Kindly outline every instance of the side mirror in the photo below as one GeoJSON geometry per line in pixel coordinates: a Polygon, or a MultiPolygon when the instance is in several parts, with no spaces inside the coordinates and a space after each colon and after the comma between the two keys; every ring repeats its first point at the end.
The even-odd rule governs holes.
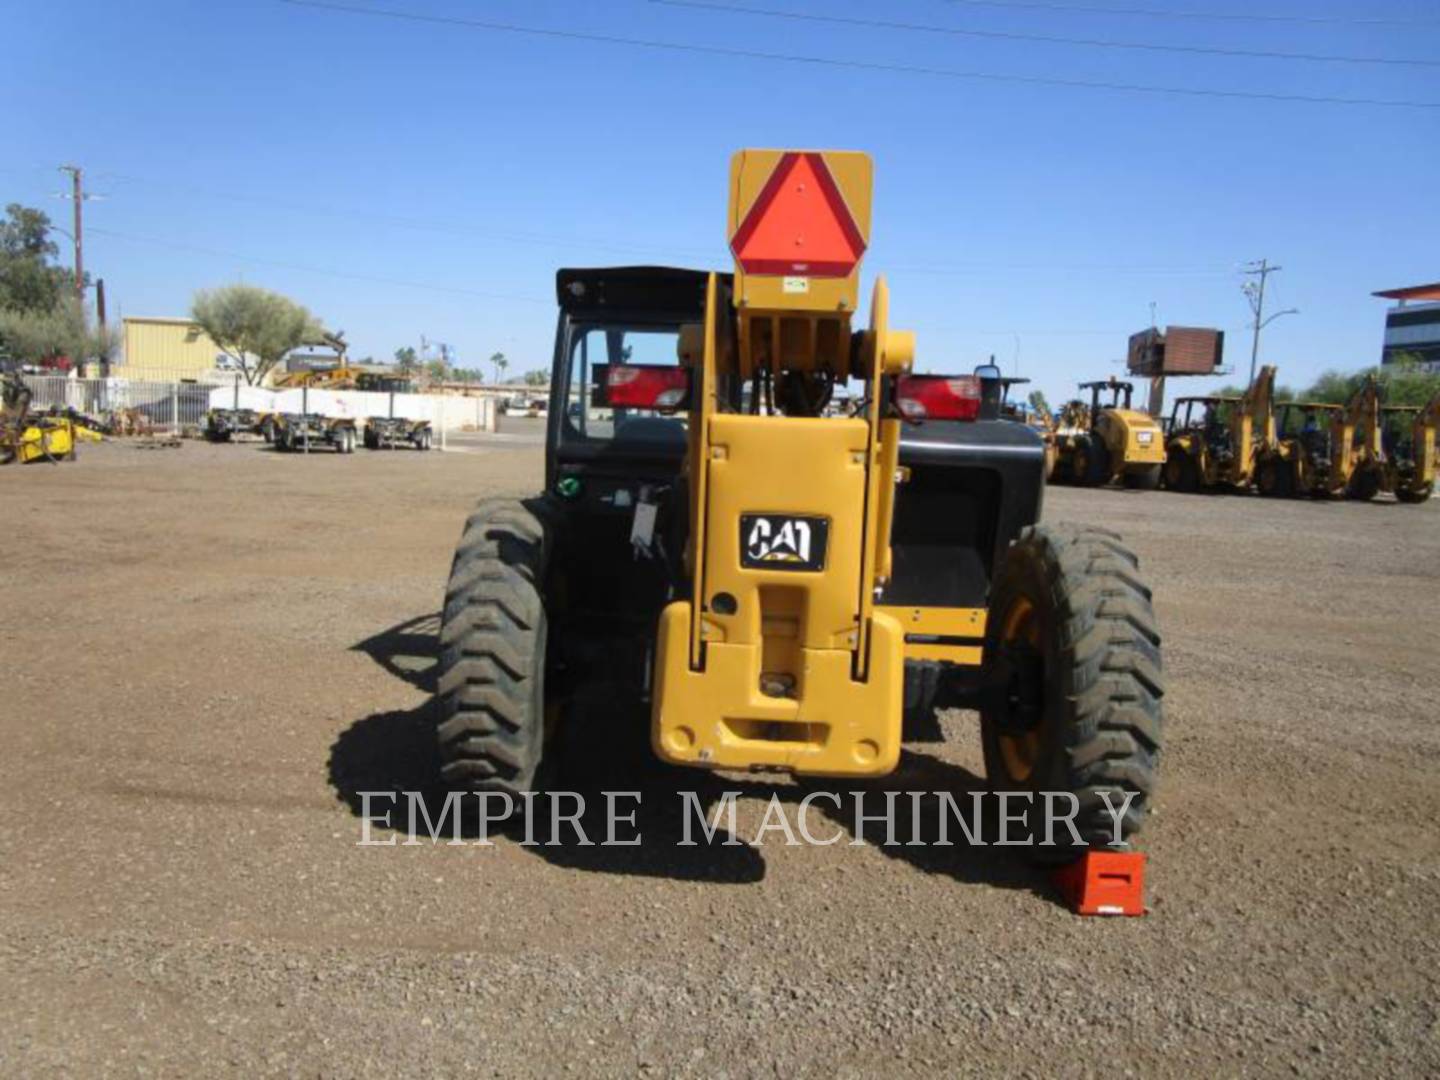
{"type": "Polygon", "coordinates": [[[981,399],[978,418],[987,420],[998,419],[1001,412],[1004,387],[1000,368],[993,364],[981,364],[974,369],[975,376],[981,381],[981,399]]]}

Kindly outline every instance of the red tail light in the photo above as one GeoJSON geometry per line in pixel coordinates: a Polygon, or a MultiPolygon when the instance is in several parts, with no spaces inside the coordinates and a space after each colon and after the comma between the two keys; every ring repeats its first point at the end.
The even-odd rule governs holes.
{"type": "Polygon", "coordinates": [[[690,373],[688,369],[668,366],[611,365],[604,374],[605,404],[614,407],[639,408],[673,411],[687,406],[690,393],[690,373]]]}
{"type": "Polygon", "coordinates": [[[981,380],[975,376],[957,376],[909,375],[898,378],[894,400],[902,415],[909,420],[975,420],[978,416],[981,403],[981,380]]]}

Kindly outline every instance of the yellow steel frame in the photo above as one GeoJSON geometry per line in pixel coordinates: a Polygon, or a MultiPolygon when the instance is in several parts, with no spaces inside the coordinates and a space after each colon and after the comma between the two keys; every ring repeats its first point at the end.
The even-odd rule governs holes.
{"type": "MultiPolygon", "coordinates": [[[[681,335],[682,362],[691,367],[694,392],[689,429],[692,600],[673,601],[662,611],[655,667],[651,740],[659,756],[674,763],[714,768],[783,770],[814,775],[881,775],[894,769],[899,757],[906,633],[892,613],[875,607],[876,588],[890,573],[889,539],[898,462],[899,424],[872,406],[866,419],[737,414],[719,409],[719,376],[748,379],[758,370],[827,372],[839,381],[854,375],[866,381],[868,401],[879,403],[883,378],[910,369],[914,336],[888,327],[888,290],[877,281],[869,327],[852,353],[849,326],[859,268],[847,278],[818,282],[804,294],[789,293],[777,279],[737,273],[735,313],[724,310],[715,274],[707,281],[703,345],[692,331],[681,335]],[[740,526],[744,513],[819,519],[829,532],[824,564],[807,570],[745,563],[740,526]]],[[[830,172],[863,232],[868,236],[870,165],[864,154],[824,154],[830,172]]],[[[732,165],[732,231],[765,182],[764,162],[778,163],[781,151],[745,151],[732,165]]]]}
{"type": "Polygon", "coordinates": [[[879,606],[876,610],[891,617],[900,625],[905,637],[904,655],[907,660],[936,661],[968,666],[979,666],[983,659],[983,640],[986,624],[986,609],[980,608],[908,607],[910,606],[879,606]]]}

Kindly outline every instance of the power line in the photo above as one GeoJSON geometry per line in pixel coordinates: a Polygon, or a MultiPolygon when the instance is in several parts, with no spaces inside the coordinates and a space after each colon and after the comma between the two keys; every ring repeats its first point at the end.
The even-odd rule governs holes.
{"type": "Polygon", "coordinates": [[[1016,32],[957,28],[928,24],[759,8],[700,0],[648,0],[652,4],[663,6],[857,27],[963,37],[1114,49],[1212,55],[1231,57],[1369,65],[1440,67],[1440,60],[1369,57],[1334,54],[1302,53],[1119,41],[1016,32]]]}
{"type": "Polygon", "coordinates": [[[146,244],[222,258],[233,259],[306,273],[364,282],[485,299],[537,304],[548,306],[554,303],[552,299],[513,294],[488,292],[456,287],[361,274],[266,258],[152,237],[134,235],[107,229],[90,228],[91,235],[101,235],[124,241],[146,244]]]}
{"type": "Polygon", "coordinates": [[[777,53],[731,47],[636,38],[501,22],[380,9],[319,0],[277,0],[283,4],[322,11],[563,40],[569,40],[656,50],[889,73],[919,75],[962,80],[972,80],[1193,97],[1335,105],[1425,109],[1440,109],[1440,102],[1429,102],[1173,87],[976,71],[851,60],[810,55],[777,53]]]}
{"type": "MultiPolygon", "coordinates": [[[[426,231],[461,232],[571,249],[588,248],[655,254],[658,248],[611,245],[582,238],[565,239],[559,236],[497,233],[444,222],[402,217],[371,211],[364,212],[336,210],[314,203],[227,192],[195,185],[175,183],[127,173],[105,170],[94,174],[124,183],[136,183],[213,198],[221,198],[294,210],[308,214],[323,214],[342,220],[363,221],[367,223],[384,222],[400,227],[426,231]]],[[[977,261],[973,263],[921,263],[892,265],[888,273],[921,276],[966,276],[994,272],[998,270],[1029,273],[1130,274],[1145,276],[1230,276],[1234,269],[1211,266],[1150,266],[1127,264],[1002,263],[977,261]]],[[[674,248],[670,255],[682,253],[707,260],[723,251],[723,244],[712,248],[674,248]]],[[[196,249],[206,253],[241,258],[249,257],[205,249],[196,249]]],[[[125,237],[149,242],[146,237],[125,237]]],[[[119,239],[121,233],[109,233],[119,239]]]]}
{"type": "Polygon", "coordinates": [[[998,271],[1020,273],[1129,274],[1160,277],[1231,277],[1234,269],[1222,269],[1215,267],[1151,267],[1122,264],[1077,264],[1071,265],[1048,263],[1014,264],[977,262],[973,264],[897,265],[886,268],[888,273],[918,276],[967,276],[998,271]]]}
{"type": "Polygon", "coordinates": [[[1416,27],[1440,27],[1440,20],[1426,19],[1403,19],[1387,17],[1367,18],[1325,15],[1292,15],[1256,12],[1222,12],[1195,10],[1138,8],[1041,2],[1022,0],[943,0],[951,5],[1000,9],[1111,15],[1172,19],[1337,25],[1416,27]]]}
{"type": "MultiPolygon", "coordinates": [[[[652,245],[624,244],[587,238],[491,229],[449,221],[434,220],[368,211],[349,211],[319,204],[228,191],[125,173],[106,171],[98,174],[118,181],[189,193],[205,197],[279,208],[307,214],[321,215],[342,220],[362,220],[369,224],[380,223],[413,230],[465,234],[517,243],[573,249],[577,247],[616,253],[654,255],[663,250],[678,250],[659,243],[652,245]]],[[[699,249],[677,249],[699,255],[699,249]]]]}

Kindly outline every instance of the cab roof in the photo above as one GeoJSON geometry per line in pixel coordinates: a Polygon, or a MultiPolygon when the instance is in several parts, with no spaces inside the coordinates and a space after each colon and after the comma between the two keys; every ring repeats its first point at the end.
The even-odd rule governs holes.
{"type": "MultiPolygon", "coordinates": [[[[559,270],[555,278],[558,305],[569,314],[598,315],[607,312],[654,315],[684,321],[693,321],[703,318],[708,271],[660,266],[621,266],[593,268],[568,268],[559,270]]],[[[722,282],[728,283],[732,275],[720,274],[722,282]]]]}

